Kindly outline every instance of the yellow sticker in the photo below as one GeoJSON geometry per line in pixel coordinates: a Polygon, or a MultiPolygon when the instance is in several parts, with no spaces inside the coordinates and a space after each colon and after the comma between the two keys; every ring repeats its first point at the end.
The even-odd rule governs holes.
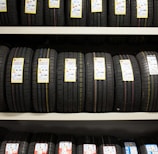
{"type": "Polygon", "coordinates": [[[36,14],[37,6],[37,0],[25,0],[25,13],[28,14],[36,14]]]}
{"type": "Polygon", "coordinates": [[[7,0],[0,0],[0,12],[7,12],[7,0]]]}
{"type": "Polygon", "coordinates": [[[13,58],[12,64],[11,75],[11,83],[23,83],[23,74],[24,62],[24,58],[13,58]]]}
{"type": "Polygon", "coordinates": [[[126,15],[126,0],[115,0],[115,15],[126,15]]]}
{"type": "Polygon", "coordinates": [[[71,0],[71,8],[70,17],[73,18],[82,18],[82,0],[71,0]]]}
{"type": "Polygon", "coordinates": [[[148,0],[137,0],[137,18],[148,18],[148,0]]]}
{"type": "Polygon", "coordinates": [[[49,6],[48,4],[49,8],[60,8],[60,0],[49,0],[49,6]]]}
{"type": "Polygon", "coordinates": [[[93,13],[98,12],[102,12],[102,0],[91,0],[91,12],[93,13]]]}

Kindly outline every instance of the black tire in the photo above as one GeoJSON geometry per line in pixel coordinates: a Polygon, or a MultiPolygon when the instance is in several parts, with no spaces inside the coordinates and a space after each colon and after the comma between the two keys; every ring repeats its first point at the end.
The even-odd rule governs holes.
{"type": "Polygon", "coordinates": [[[157,103],[158,97],[158,88],[157,90],[158,84],[158,75],[150,75],[148,62],[147,59],[147,55],[155,55],[158,62],[158,54],[157,52],[145,51],[146,52],[141,52],[136,55],[140,67],[142,82],[142,92],[141,107],[141,111],[158,111],[158,101],[157,103]]]}
{"type": "Polygon", "coordinates": [[[126,15],[115,15],[115,0],[109,0],[108,2],[109,6],[108,13],[108,26],[113,27],[126,27],[130,26],[130,16],[131,12],[130,5],[130,0],[126,0],[126,15]]]}
{"type": "Polygon", "coordinates": [[[141,79],[139,67],[135,57],[131,55],[117,55],[113,57],[114,66],[115,74],[115,96],[114,111],[138,111],[140,110],[141,96],[141,79]],[[122,73],[121,69],[120,60],[122,60],[123,59],[128,59],[131,61],[132,69],[133,69],[134,81],[123,81],[122,73]]]}
{"type": "Polygon", "coordinates": [[[158,8],[157,10],[158,6],[158,0],[153,0],[154,2],[153,8],[154,6],[153,11],[153,17],[154,15],[153,22],[153,26],[157,27],[158,25],[158,8]]]}
{"type": "Polygon", "coordinates": [[[32,76],[33,74],[32,81],[32,98],[34,110],[36,112],[54,112],[56,107],[56,71],[57,53],[55,50],[51,49],[37,49],[35,52],[33,60],[32,76]],[[38,58],[49,58],[49,79],[49,83],[37,83],[37,76],[38,62],[38,58]]]}
{"type": "Polygon", "coordinates": [[[82,112],[84,108],[85,90],[85,69],[84,60],[84,56],[82,53],[78,52],[65,52],[63,53],[59,53],[58,57],[57,68],[57,112],[82,112]],[[76,74],[76,82],[64,82],[65,62],[65,58],[75,58],[76,60],[77,71],[76,74]]]}
{"type": "Polygon", "coordinates": [[[90,53],[86,54],[85,58],[86,68],[86,96],[85,107],[85,111],[90,112],[106,112],[111,111],[113,110],[114,92],[114,74],[113,61],[111,55],[108,53],[103,53],[98,52],[94,53],[90,53]],[[106,77],[105,75],[105,80],[94,80],[94,57],[101,57],[105,58],[105,71],[106,77]]]}
{"type": "Polygon", "coordinates": [[[29,26],[34,25],[38,26],[39,25],[43,25],[44,20],[43,17],[43,9],[44,11],[43,6],[43,0],[37,0],[37,7],[36,14],[29,14],[25,13],[25,0],[21,0],[21,25],[29,26]]]}
{"type": "Polygon", "coordinates": [[[31,80],[32,74],[31,76],[32,70],[32,61],[33,53],[32,49],[28,48],[22,48],[17,47],[12,49],[9,55],[7,63],[6,76],[6,98],[9,110],[9,111],[18,112],[28,112],[32,111],[32,107],[31,94],[32,94],[31,89],[32,91],[31,84],[31,80]],[[24,60],[24,64],[23,77],[23,83],[11,83],[11,76],[12,62],[13,58],[18,58],[18,57],[22,58],[23,56],[24,60]]]}
{"type": "Polygon", "coordinates": [[[45,11],[44,9],[45,17],[44,15],[45,19],[45,24],[51,26],[63,26],[65,24],[65,20],[64,7],[64,0],[60,0],[60,8],[49,8],[49,0],[46,0],[44,1],[45,5],[45,11]]]}
{"type": "Polygon", "coordinates": [[[151,26],[149,27],[153,26],[153,15],[154,11],[153,0],[148,0],[148,18],[137,18],[137,11],[136,0],[132,0],[134,1],[131,1],[131,26],[136,27],[147,27],[151,26]]]}

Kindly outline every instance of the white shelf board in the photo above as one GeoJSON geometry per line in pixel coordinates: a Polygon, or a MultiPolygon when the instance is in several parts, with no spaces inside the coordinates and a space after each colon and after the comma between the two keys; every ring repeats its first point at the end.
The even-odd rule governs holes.
{"type": "Polygon", "coordinates": [[[115,112],[107,113],[5,113],[1,112],[0,115],[0,120],[38,120],[36,121],[41,120],[47,121],[45,120],[56,121],[84,121],[107,120],[158,120],[158,113],[136,112],[138,113],[113,113],[115,112]]]}
{"type": "Polygon", "coordinates": [[[27,27],[18,26],[12,27],[3,26],[1,27],[0,28],[0,34],[42,34],[53,35],[51,34],[58,35],[158,35],[158,28],[152,27],[114,27],[45,27],[36,27],[32,26],[32,27],[27,26],[27,27]]]}

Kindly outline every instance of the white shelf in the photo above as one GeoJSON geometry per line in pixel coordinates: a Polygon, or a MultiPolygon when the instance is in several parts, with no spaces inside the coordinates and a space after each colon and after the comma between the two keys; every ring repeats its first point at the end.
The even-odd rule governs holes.
{"type": "Polygon", "coordinates": [[[5,27],[0,27],[0,34],[37,34],[50,35],[54,34],[59,35],[158,35],[158,28],[150,27],[130,27],[126,28],[128,27],[21,27],[9,27],[3,26],[5,27]]]}
{"type": "Polygon", "coordinates": [[[2,113],[1,111],[0,116],[0,120],[37,120],[38,122],[38,120],[42,121],[40,120],[48,121],[46,120],[57,121],[90,121],[101,120],[101,121],[105,120],[109,121],[110,120],[158,120],[158,113],[147,113],[143,112],[131,113],[62,113],[64,114],[60,113],[2,113]]]}

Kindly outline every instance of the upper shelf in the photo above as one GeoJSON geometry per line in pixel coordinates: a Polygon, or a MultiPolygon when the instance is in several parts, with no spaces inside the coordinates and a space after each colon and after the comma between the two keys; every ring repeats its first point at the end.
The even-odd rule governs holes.
{"type": "Polygon", "coordinates": [[[11,27],[3,26],[5,27],[0,27],[0,34],[45,34],[50,35],[54,34],[59,35],[158,35],[158,28],[152,27],[145,28],[143,27],[122,27],[32,27],[24,27],[20,26],[16,27],[11,27]]]}

